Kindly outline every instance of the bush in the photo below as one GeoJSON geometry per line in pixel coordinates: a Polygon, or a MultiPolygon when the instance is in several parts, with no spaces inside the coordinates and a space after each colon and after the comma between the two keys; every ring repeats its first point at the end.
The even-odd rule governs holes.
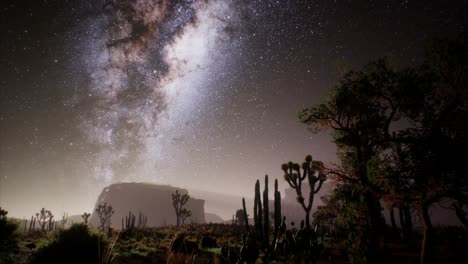
{"type": "Polygon", "coordinates": [[[0,216],[0,264],[7,263],[14,263],[14,256],[18,249],[18,225],[15,223],[7,219],[6,216],[0,216]]]}
{"type": "Polygon", "coordinates": [[[33,254],[32,261],[33,264],[49,263],[99,263],[108,263],[110,258],[109,249],[110,249],[108,240],[102,234],[93,232],[89,228],[87,224],[81,223],[72,225],[69,229],[59,231],[55,237],[47,244],[45,246],[41,247],[33,254]]]}

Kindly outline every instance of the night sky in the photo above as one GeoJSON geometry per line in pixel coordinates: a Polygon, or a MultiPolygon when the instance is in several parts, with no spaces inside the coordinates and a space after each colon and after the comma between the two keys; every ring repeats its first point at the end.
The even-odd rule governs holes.
{"type": "Polygon", "coordinates": [[[64,211],[73,214],[91,211],[99,192],[107,185],[121,181],[151,182],[252,197],[255,180],[268,174],[273,178],[282,178],[281,163],[291,160],[299,162],[309,153],[315,158],[327,162],[336,161],[335,148],[327,134],[312,135],[298,121],[296,113],[302,108],[318,102],[336,82],[345,69],[358,68],[371,60],[388,55],[395,64],[404,66],[420,62],[425,44],[434,36],[452,36],[463,30],[465,1],[398,1],[228,0],[106,0],[67,1],[63,0],[1,0],[0,10],[0,204],[14,216],[29,216],[44,206],[59,214],[64,211]]]}

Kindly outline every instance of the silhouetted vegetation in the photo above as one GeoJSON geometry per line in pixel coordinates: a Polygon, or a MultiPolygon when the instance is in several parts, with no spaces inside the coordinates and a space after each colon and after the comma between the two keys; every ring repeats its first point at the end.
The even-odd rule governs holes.
{"type": "Polygon", "coordinates": [[[96,263],[100,264],[107,263],[111,263],[112,255],[109,241],[101,234],[95,233],[91,231],[88,225],[84,224],[74,224],[69,229],[61,230],[45,245],[39,248],[32,257],[31,263],[35,264],[58,263],[96,263]]]}
{"type": "Polygon", "coordinates": [[[0,263],[14,263],[15,257],[15,253],[18,249],[18,242],[19,236],[18,229],[18,225],[7,218],[8,211],[5,210],[0,207],[0,263]]]}
{"type": "Polygon", "coordinates": [[[95,209],[100,221],[99,230],[103,232],[104,231],[107,229],[109,229],[111,224],[111,218],[114,213],[114,211],[111,205],[107,205],[107,203],[105,203],[100,205],[95,209]]]}
{"type": "Polygon", "coordinates": [[[191,216],[191,212],[185,208],[184,207],[184,206],[188,201],[191,197],[187,194],[185,194],[181,195],[177,189],[175,193],[176,194],[172,194],[172,201],[173,205],[176,215],[177,226],[178,226],[182,223],[183,225],[186,219],[187,218],[191,216]]]}
{"type": "Polygon", "coordinates": [[[88,220],[91,214],[90,213],[86,213],[86,212],[81,215],[81,216],[85,224],[89,223],[88,222],[88,220]]]}
{"type": "Polygon", "coordinates": [[[122,220],[122,225],[121,230],[131,231],[136,230],[145,229],[147,226],[147,216],[140,212],[139,213],[137,218],[130,210],[128,216],[125,216],[125,220],[123,217],[122,220]]]}
{"type": "Polygon", "coordinates": [[[465,73],[466,46],[463,37],[450,41],[434,41],[422,65],[399,69],[384,58],[370,63],[359,70],[349,71],[321,102],[300,112],[299,118],[313,132],[329,130],[337,147],[339,162],[335,164],[324,164],[308,155],[302,164],[288,162],[281,166],[285,182],[296,192],[297,202],[305,213],[299,227],[293,224],[287,229],[277,178],[274,183],[274,199],[270,205],[268,174],[264,179],[264,188],[261,194],[260,180],[256,181],[254,190],[253,225],[249,227],[246,200],[242,198],[242,209],[237,210],[232,224],[183,224],[192,213],[184,207],[191,197],[187,194],[182,194],[177,190],[171,196],[177,220],[177,226],[150,227],[146,216],[139,211],[138,217],[130,211],[122,220],[120,232],[111,227],[111,217],[115,214],[112,206],[105,204],[98,205],[95,211],[99,220],[98,232],[88,225],[89,213],[82,214],[84,223],[65,228],[68,218],[64,213],[58,229],[53,213],[43,208],[28,221],[23,218],[24,232],[19,232],[18,224],[7,218],[8,212],[0,208],[0,263],[11,263],[26,259],[31,263],[283,263],[316,263],[320,261],[347,263],[432,263],[465,263],[468,255],[465,248],[468,242],[467,216],[468,194],[467,150],[468,98],[465,73]],[[444,201],[464,226],[450,227],[438,227],[433,225],[430,214],[431,206],[444,201]],[[333,189],[321,199],[323,203],[311,217],[312,209],[318,194],[326,180],[334,183],[333,189]],[[389,224],[383,216],[382,204],[389,211],[389,224]]]}
{"type": "Polygon", "coordinates": [[[323,102],[300,112],[300,118],[314,132],[326,129],[331,130],[339,155],[340,163],[326,167],[327,174],[338,180],[339,184],[329,201],[338,205],[347,203],[336,212],[336,220],[348,231],[352,230],[348,248],[357,250],[350,252],[353,257],[352,262],[361,263],[378,263],[382,261],[382,257],[380,245],[383,237],[384,226],[381,214],[380,199],[387,199],[392,207],[399,206],[403,232],[407,237],[411,232],[412,223],[409,208],[417,209],[424,229],[421,250],[421,263],[429,263],[432,259],[432,238],[433,230],[429,213],[430,207],[445,198],[449,198],[466,207],[468,188],[466,167],[464,163],[468,158],[466,151],[467,147],[467,129],[468,117],[466,104],[467,99],[465,71],[466,47],[462,36],[453,41],[436,41],[428,51],[425,62],[421,66],[399,69],[391,66],[387,59],[383,59],[370,63],[361,70],[348,72],[332,90],[323,102]],[[359,259],[355,259],[357,252],[366,252],[359,259]]]}

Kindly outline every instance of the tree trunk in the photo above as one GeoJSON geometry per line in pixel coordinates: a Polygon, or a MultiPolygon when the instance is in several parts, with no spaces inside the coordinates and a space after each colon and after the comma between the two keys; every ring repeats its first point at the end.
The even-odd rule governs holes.
{"type": "Polygon", "coordinates": [[[423,226],[423,238],[421,247],[420,264],[428,264],[432,262],[432,256],[431,252],[432,248],[432,226],[429,214],[429,205],[426,201],[421,201],[421,219],[423,226]]]}
{"type": "Polygon", "coordinates": [[[395,217],[394,211],[394,207],[391,207],[389,208],[390,212],[390,219],[392,227],[393,230],[395,231],[397,229],[395,217]]]}
{"type": "Polygon", "coordinates": [[[405,205],[403,208],[404,218],[405,219],[404,222],[405,223],[404,230],[404,237],[405,241],[409,242],[410,241],[413,227],[412,219],[409,206],[405,205]]]}
{"type": "Polygon", "coordinates": [[[369,238],[368,236],[369,241],[368,246],[367,263],[381,263],[380,248],[380,236],[379,238],[380,230],[380,208],[377,208],[376,202],[379,199],[375,199],[369,191],[366,196],[368,212],[369,238]]]}
{"type": "Polygon", "coordinates": [[[456,214],[461,223],[467,227],[468,225],[468,221],[467,216],[464,210],[463,209],[463,205],[459,202],[454,202],[453,205],[455,209],[456,214]]]}
{"type": "Polygon", "coordinates": [[[312,210],[308,209],[310,210],[306,210],[305,222],[307,230],[308,229],[310,229],[310,211],[312,210]]]}
{"type": "Polygon", "coordinates": [[[357,175],[359,175],[359,179],[361,184],[365,191],[364,195],[365,199],[365,203],[367,208],[367,220],[368,234],[366,238],[368,246],[367,259],[367,263],[381,263],[380,246],[380,219],[381,211],[379,199],[372,193],[370,184],[368,176],[367,163],[369,159],[371,151],[370,152],[368,148],[366,152],[361,148],[361,144],[356,145],[357,157],[357,175]]]}
{"type": "Polygon", "coordinates": [[[405,239],[405,235],[404,230],[406,225],[405,224],[404,218],[404,214],[402,206],[401,205],[398,207],[399,213],[399,217],[400,227],[402,232],[402,236],[404,240],[405,239]]]}

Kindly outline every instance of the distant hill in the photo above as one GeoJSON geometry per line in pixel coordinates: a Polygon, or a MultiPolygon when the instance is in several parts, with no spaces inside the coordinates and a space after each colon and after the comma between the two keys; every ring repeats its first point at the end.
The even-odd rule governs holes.
{"type": "Polygon", "coordinates": [[[206,223],[223,223],[224,221],[221,217],[215,214],[211,213],[205,213],[205,219],[206,223]]]}
{"type": "MultiPolygon", "coordinates": [[[[176,224],[176,218],[172,204],[172,195],[177,190],[182,194],[187,193],[187,190],[167,185],[160,185],[145,183],[116,183],[104,188],[97,200],[89,222],[92,226],[99,227],[99,219],[95,210],[98,205],[106,203],[112,206],[115,212],[111,219],[111,225],[116,228],[120,228],[122,224],[122,220],[131,212],[138,216],[138,211],[147,216],[147,226],[151,227],[176,224]]],[[[204,200],[195,198],[196,196],[190,194],[190,198],[185,207],[192,212],[192,216],[186,219],[186,223],[205,223],[204,200]]]]}
{"type": "MultiPolygon", "coordinates": [[[[205,210],[208,212],[213,213],[219,216],[225,220],[227,219],[231,219],[237,210],[242,208],[242,196],[238,195],[233,195],[206,191],[191,189],[189,189],[189,194],[201,199],[205,199],[205,210]]],[[[247,198],[246,196],[246,202],[247,210],[252,217],[253,215],[253,199],[247,198]]],[[[252,188],[252,197],[254,193],[252,188]]],[[[250,194],[249,192],[245,194],[250,194]]]]}

